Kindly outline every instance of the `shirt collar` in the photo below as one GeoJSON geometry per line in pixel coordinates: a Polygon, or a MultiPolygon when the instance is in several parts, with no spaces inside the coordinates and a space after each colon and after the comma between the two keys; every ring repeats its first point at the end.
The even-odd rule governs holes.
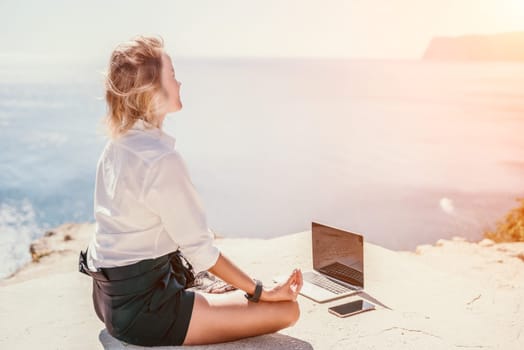
{"type": "Polygon", "coordinates": [[[175,142],[175,138],[165,133],[162,129],[157,127],[143,119],[137,119],[133,125],[130,129],[132,130],[144,132],[158,139],[172,148],[174,148],[175,142]]]}
{"type": "Polygon", "coordinates": [[[157,127],[143,119],[136,119],[131,129],[138,130],[146,131],[146,132],[155,134],[160,135],[161,130],[157,127]]]}

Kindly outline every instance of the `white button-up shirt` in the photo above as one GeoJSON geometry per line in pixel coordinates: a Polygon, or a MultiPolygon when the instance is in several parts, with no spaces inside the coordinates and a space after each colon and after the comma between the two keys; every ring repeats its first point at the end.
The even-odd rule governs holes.
{"type": "Polygon", "coordinates": [[[178,248],[193,266],[195,272],[207,270],[215,264],[219,255],[219,250],[213,243],[213,232],[208,228],[203,205],[191,180],[183,158],[175,149],[175,139],[159,128],[146,129],[147,122],[139,119],[131,129],[118,139],[108,141],[98,161],[97,166],[94,199],[95,233],[88,247],[88,268],[94,271],[99,267],[111,267],[128,265],[144,259],[155,258],[174,251],[178,248]]]}

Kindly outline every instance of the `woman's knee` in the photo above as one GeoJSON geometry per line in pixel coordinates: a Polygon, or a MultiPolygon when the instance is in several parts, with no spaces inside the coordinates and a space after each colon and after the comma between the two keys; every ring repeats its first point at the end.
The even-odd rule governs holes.
{"type": "Polygon", "coordinates": [[[300,310],[299,305],[297,301],[288,301],[290,302],[286,302],[285,323],[285,327],[289,327],[294,325],[298,320],[300,316],[300,310]]]}

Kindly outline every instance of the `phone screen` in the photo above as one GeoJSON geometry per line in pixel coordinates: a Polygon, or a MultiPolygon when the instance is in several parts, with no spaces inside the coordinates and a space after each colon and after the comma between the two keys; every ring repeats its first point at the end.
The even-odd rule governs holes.
{"type": "Polygon", "coordinates": [[[372,309],[374,308],[374,305],[363,300],[357,300],[351,302],[328,308],[329,311],[336,314],[340,316],[348,316],[352,314],[372,309]]]}

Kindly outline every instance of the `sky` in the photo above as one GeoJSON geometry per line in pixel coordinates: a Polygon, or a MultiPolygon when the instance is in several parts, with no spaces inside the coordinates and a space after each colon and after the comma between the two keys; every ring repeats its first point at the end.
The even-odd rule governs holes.
{"type": "Polygon", "coordinates": [[[396,59],[419,59],[433,36],[451,36],[476,33],[483,34],[524,30],[524,0],[278,0],[168,0],[164,1],[102,0],[79,1],[65,0],[0,0],[0,57],[36,57],[40,59],[62,57],[86,58],[104,57],[119,43],[137,34],[158,34],[164,38],[166,47],[175,56],[202,57],[243,57],[247,56],[266,57],[330,57],[396,59]]]}

